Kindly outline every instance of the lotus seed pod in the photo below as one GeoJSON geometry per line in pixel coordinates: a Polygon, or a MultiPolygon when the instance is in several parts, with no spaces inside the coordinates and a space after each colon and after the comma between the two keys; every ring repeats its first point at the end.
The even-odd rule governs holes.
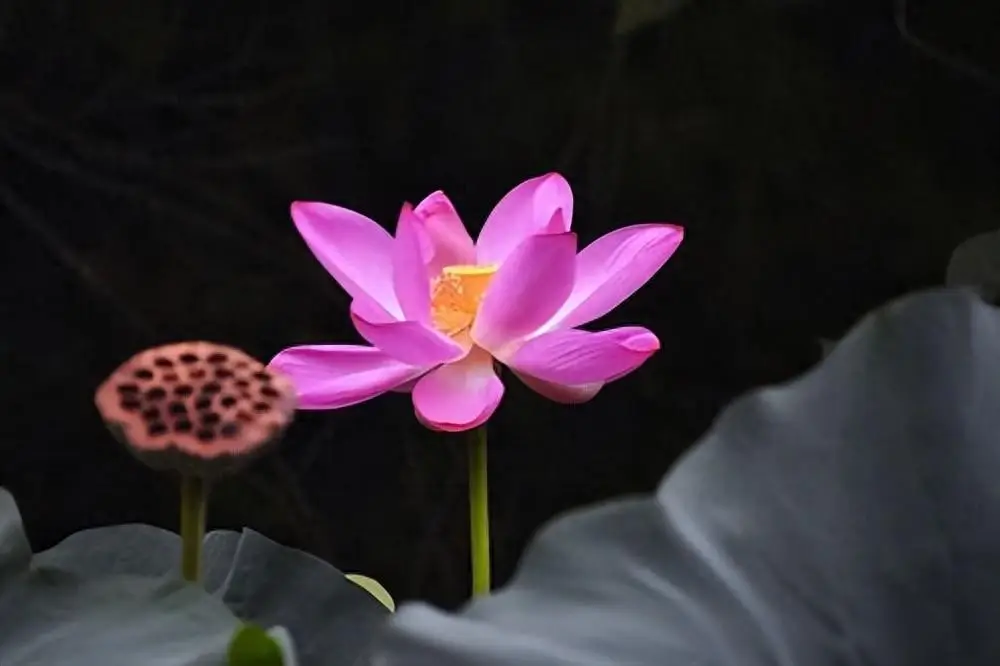
{"type": "Polygon", "coordinates": [[[153,469],[170,470],[206,477],[214,477],[235,471],[256,455],[277,441],[294,416],[297,396],[290,380],[239,350],[208,342],[184,342],[149,349],[134,356],[114,371],[96,392],[95,401],[104,421],[119,440],[141,461],[153,469]]]}

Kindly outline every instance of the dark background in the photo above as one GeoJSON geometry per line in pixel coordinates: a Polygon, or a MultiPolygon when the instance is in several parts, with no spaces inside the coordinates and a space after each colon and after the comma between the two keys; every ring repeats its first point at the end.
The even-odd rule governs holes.
{"type": "MultiPolygon", "coordinates": [[[[659,334],[664,348],[645,366],[582,407],[555,406],[513,381],[490,430],[495,562],[498,580],[508,576],[530,534],[555,513],[602,498],[651,489],[674,459],[699,437],[726,403],[753,386],[787,380],[819,360],[819,337],[837,338],[862,314],[895,295],[941,282],[950,252],[963,238],[996,227],[1000,216],[1000,55],[994,45],[1000,26],[996,1],[828,2],[690,0],[631,30],[615,30],[617,4],[597,1],[474,0],[213,3],[190,0],[24,0],[0,2],[0,223],[2,227],[0,481],[16,494],[36,548],[47,547],[77,529],[131,520],[176,527],[176,483],[135,463],[107,434],[92,404],[92,392],[105,375],[141,347],[187,338],[231,343],[266,361],[292,343],[354,341],[345,296],[307,251],[287,215],[290,200],[338,202],[391,226],[401,203],[443,188],[474,233],[499,197],[525,178],[558,169],[576,190],[575,226],[583,244],[622,224],[662,220],[686,226],[686,241],[656,279],[599,325],[643,323],[659,334]]],[[[343,411],[301,414],[278,454],[218,488],[209,519],[214,526],[247,526],[383,581],[398,598],[420,597],[444,604],[458,603],[468,591],[463,439],[430,433],[415,423],[407,396],[392,395],[343,411]]]]}

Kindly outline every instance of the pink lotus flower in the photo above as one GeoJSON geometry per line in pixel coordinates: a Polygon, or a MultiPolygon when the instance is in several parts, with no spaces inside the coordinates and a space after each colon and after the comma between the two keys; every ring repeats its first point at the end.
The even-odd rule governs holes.
{"type": "Polygon", "coordinates": [[[474,244],[448,197],[436,191],[415,207],[403,206],[394,238],[375,222],[358,213],[325,203],[296,201],[291,207],[292,219],[314,255],[353,299],[350,315],[358,332],[370,345],[307,345],[285,349],[270,364],[291,378],[299,394],[299,409],[337,409],[362,402],[392,390],[411,391],[416,415],[427,426],[444,431],[463,431],[482,425],[495,411],[505,391],[493,361],[500,361],[537,393],[559,402],[578,403],[591,399],[604,385],[635,370],[660,347],[655,334],[635,325],[591,333],[577,328],[609,312],[650,279],[676,250],[683,238],[683,228],[666,224],[643,224],[622,228],[603,236],[577,254],[577,237],[569,231],[574,204],[568,182],[556,173],[530,179],[510,191],[493,209],[474,244]]]}

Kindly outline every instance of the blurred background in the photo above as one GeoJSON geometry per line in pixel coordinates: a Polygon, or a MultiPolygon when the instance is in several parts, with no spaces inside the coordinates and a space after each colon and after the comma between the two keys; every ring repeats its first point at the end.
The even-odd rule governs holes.
{"type": "MultiPolygon", "coordinates": [[[[601,499],[651,490],[673,461],[703,434],[726,403],[755,386],[789,380],[820,360],[820,338],[838,339],[863,313],[901,293],[941,283],[952,248],[971,235],[1000,226],[1000,4],[992,0],[731,0],[452,0],[205,3],[188,0],[3,0],[0,5],[0,388],[7,405],[0,419],[0,481],[17,496],[33,543],[41,549],[82,528],[137,520],[176,529],[176,481],[140,466],[107,434],[92,404],[93,389],[116,366],[144,346],[204,338],[235,345],[265,361],[292,343],[358,341],[347,316],[347,297],[308,252],[287,215],[292,199],[322,200],[353,208],[392,228],[401,204],[442,188],[475,234],[497,199],[525,178],[556,170],[568,177],[576,194],[574,226],[583,244],[623,224],[664,220],[686,226],[686,242],[652,282],[597,326],[642,323],[660,335],[663,350],[635,374],[610,386],[584,407],[555,406],[510,379],[506,399],[490,427],[495,577],[507,579],[534,530],[557,513],[601,499]]],[[[464,440],[428,432],[415,422],[408,397],[394,394],[348,410],[301,414],[279,452],[217,488],[209,519],[213,527],[248,527],[380,580],[400,599],[419,597],[452,607],[468,593],[464,440]]]]}

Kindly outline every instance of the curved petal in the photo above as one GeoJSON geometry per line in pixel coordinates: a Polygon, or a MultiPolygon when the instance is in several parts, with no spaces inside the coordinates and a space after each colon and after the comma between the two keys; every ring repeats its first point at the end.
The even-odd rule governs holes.
{"type": "Polygon", "coordinates": [[[571,189],[567,181],[558,173],[551,173],[524,181],[504,196],[489,215],[478,237],[476,245],[477,261],[480,265],[501,264],[521,242],[530,236],[548,233],[564,233],[570,230],[573,208],[573,198],[571,189]]]}
{"type": "Polygon", "coordinates": [[[629,326],[598,332],[591,332],[575,329],[558,330],[542,334],[524,343],[513,355],[508,364],[512,368],[544,381],[565,385],[578,385],[608,382],[621,377],[636,369],[661,347],[659,341],[653,333],[643,327],[629,326]]]}
{"type": "Polygon", "coordinates": [[[598,239],[582,250],[577,258],[577,273],[573,292],[546,328],[570,328],[580,326],[607,314],[634,293],[652,277],[674,253],[683,240],[684,232],[682,227],[666,224],[641,224],[618,229],[598,239]]]}
{"type": "Polygon", "coordinates": [[[397,318],[402,316],[392,283],[392,252],[393,240],[389,233],[369,218],[353,211],[326,203],[296,201],[291,206],[291,216],[299,232],[316,258],[353,299],[370,299],[397,318]]]}
{"type": "Polygon", "coordinates": [[[493,360],[485,350],[475,348],[466,358],[458,362],[436,368],[418,380],[412,391],[412,397],[416,415],[421,422],[434,429],[449,432],[458,432],[471,429],[483,424],[491,417],[502,399],[504,387],[494,368],[493,360]]]}
{"type": "Polygon", "coordinates": [[[440,190],[428,196],[415,207],[414,212],[421,221],[429,250],[425,258],[429,273],[432,277],[439,275],[446,266],[476,264],[476,256],[474,244],[452,203],[440,190]]]}
{"type": "Polygon", "coordinates": [[[298,408],[304,410],[335,409],[345,407],[366,401],[402,385],[425,372],[426,368],[414,367],[394,359],[384,352],[374,348],[354,345],[307,345],[288,348],[282,351],[268,364],[289,377],[295,386],[298,396],[298,408]]]}
{"type": "Polygon", "coordinates": [[[558,403],[571,405],[584,403],[594,398],[605,384],[599,382],[575,386],[563,385],[544,381],[527,374],[512,369],[512,371],[524,384],[537,393],[548,399],[558,403]]]}
{"type": "Polygon", "coordinates": [[[505,355],[504,347],[534,332],[557,312],[571,292],[575,273],[576,235],[571,233],[530,236],[503,263],[485,292],[471,332],[474,341],[502,360],[505,355]]]}
{"type": "Polygon", "coordinates": [[[392,277],[395,294],[405,319],[425,324],[430,324],[430,303],[431,299],[430,278],[426,267],[418,228],[421,223],[414,213],[411,204],[405,204],[402,209],[398,221],[393,253],[392,277]]]}
{"type": "Polygon", "coordinates": [[[368,342],[397,360],[415,366],[427,367],[458,360],[466,355],[467,350],[428,325],[415,321],[381,321],[367,318],[364,305],[354,301],[351,306],[351,319],[360,335],[368,342]]]}

